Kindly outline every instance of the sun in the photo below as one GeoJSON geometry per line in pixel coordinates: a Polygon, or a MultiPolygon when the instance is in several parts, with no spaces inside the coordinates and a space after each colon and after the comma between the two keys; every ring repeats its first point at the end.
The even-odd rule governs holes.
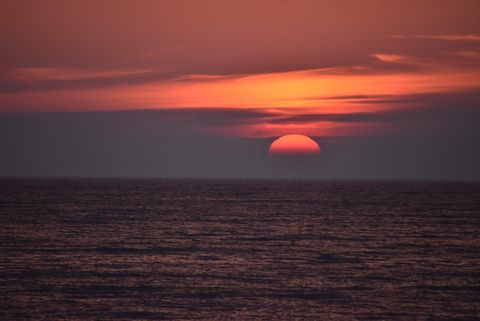
{"type": "Polygon", "coordinates": [[[280,137],[273,141],[269,148],[268,153],[271,155],[316,155],[320,154],[321,150],[319,145],[316,141],[311,138],[307,136],[303,135],[291,134],[293,135],[285,135],[280,137]]]}

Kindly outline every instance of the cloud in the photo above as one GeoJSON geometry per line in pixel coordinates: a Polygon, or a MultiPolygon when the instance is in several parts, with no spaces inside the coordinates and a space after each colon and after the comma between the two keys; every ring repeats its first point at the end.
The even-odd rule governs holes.
{"type": "Polygon", "coordinates": [[[363,94],[358,94],[356,95],[350,95],[330,96],[326,96],[310,97],[306,97],[303,99],[318,100],[367,100],[383,98],[388,98],[392,96],[390,95],[377,95],[373,94],[369,95],[363,94]]]}
{"type": "Polygon", "coordinates": [[[465,50],[461,51],[453,52],[453,54],[458,56],[462,58],[476,59],[480,59],[480,51],[476,50],[465,50]]]}
{"type": "Polygon", "coordinates": [[[382,96],[417,94],[433,92],[452,92],[476,88],[480,76],[477,70],[478,61],[449,55],[437,58],[411,57],[388,54],[376,54],[376,58],[371,58],[370,62],[362,66],[299,70],[287,72],[232,75],[178,74],[161,70],[149,70],[135,69],[126,71],[108,70],[99,71],[43,69],[37,70],[17,70],[15,83],[4,78],[14,79],[9,71],[3,72],[0,81],[3,93],[0,93],[0,109],[12,111],[61,111],[147,109],[170,108],[209,108],[213,107],[234,108],[317,107],[333,113],[347,109],[352,111],[359,108],[369,108],[365,103],[369,102],[376,103],[378,109],[382,96]],[[377,100],[357,98],[364,96],[381,98],[377,100]],[[349,99],[332,99],[332,97],[358,97],[349,99]]]}
{"type": "MultiPolygon", "coordinates": [[[[332,97],[336,99],[350,99],[359,100],[358,103],[388,105],[390,107],[366,111],[338,111],[334,113],[318,108],[210,108],[166,108],[158,110],[125,111],[121,112],[73,113],[77,119],[88,118],[95,122],[115,118],[130,123],[136,123],[135,127],[150,132],[159,134],[163,136],[204,135],[238,137],[274,137],[290,133],[295,133],[326,137],[381,136],[393,131],[434,130],[441,128],[455,128],[461,131],[463,124],[472,131],[480,117],[480,90],[454,92],[372,96],[356,96],[332,97]]],[[[53,113],[65,118],[64,113],[53,113]]]]}
{"type": "MultiPolygon", "coordinates": [[[[358,70],[369,62],[372,53],[386,53],[405,56],[431,56],[446,50],[472,49],[463,42],[478,42],[478,12],[480,8],[478,1],[446,1],[438,2],[424,1],[407,3],[400,1],[378,1],[335,3],[328,1],[299,1],[281,5],[275,0],[236,2],[212,0],[196,2],[180,0],[173,3],[166,1],[141,1],[133,3],[105,0],[100,4],[87,1],[73,6],[60,2],[42,3],[27,0],[0,4],[0,61],[5,68],[33,68],[40,69],[65,68],[65,70],[120,71],[166,68],[173,76],[180,75],[231,75],[285,72],[296,70],[348,67],[358,70]],[[455,40],[424,43],[422,38],[407,44],[389,36],[393,34],[416,34],[420,37],[432,37],[455,40]],[[411,12],[416,12],[424,18],[411,20],[411,12]],[[433,34],[434,30],[443,30],[443,34],[433,34]],[[442,42],[461,42],[448,45],[442,42]],[[87,25],[82,17],[89,17],[87,25]],[[458,48],[464,45],[469,48],[458,48]]],[[[21,84],[10,84],[8,87],[22,88],[21,84]]],[[[26,90],[34,90],[33,86],[23,85],[26,90]]],[[[74,86],[68,81],[65,86],[74,86]]],[[[62,87],[58,82],[54,86],[62,87]]]]}
{"type": "Polygon", "coordinates": [[[27,83],[51,81],[65,81],[101,79],[115,78],[120,77],[141,75],[152,72],[152,69],[138,70],[91,70],[79,69],[57,68],[16,68],[11,71],[12,77],[13,79],[27,83]]]}
{"type": "Polygon", "coordinates": [[[0,68],[0,93],[10,93],[33,92],[60,90],[67,90],[71,89],[80,90],[96,89],[127,84],[131,85],[154,82],[176,79],[179,75],[162,68],[152,69],[89,69],[48,67],[8,68],[0,68]]]}
{"type": "Polygon", "coordinates": [[[450,41],[455,41],[476,42],[480,42],[480,34],[444,34],[442,35],[417,35],[413,36],[414,38],[427,39],[432,39],[450,41]]]}
{"type": "Polygon", "coordinates": [[[375,54],[371,55],[373,56],[380,61],[385,62],[399,62],[404,61],[408,58],[406,57],[401,55],[389,54],[375,54]]]}

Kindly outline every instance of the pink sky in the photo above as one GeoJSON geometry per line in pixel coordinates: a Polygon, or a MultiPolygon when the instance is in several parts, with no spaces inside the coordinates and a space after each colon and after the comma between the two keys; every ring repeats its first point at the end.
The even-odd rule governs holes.
{"type": "MultiPolygon", "coordinates": [[[[0,4],[1,19],[0,112],[101,111],[177,108],[265,109],[280,115],[374,113],[399,109],[421,108],[425,102],[399,98],[436,94],[460,94],[480,90],[480,4],[475,1],[276,1],[108,1],[57,2],[18,1],[0,4]]],[[[338,135],[380,132],[386,128],[368,122],[342,123],[327,121],[272,123],[267,120],[263,123],[239,124],[211,130],[227,135],[256,136],[275,136],[291,133],[314,135],[338,135]]]]}

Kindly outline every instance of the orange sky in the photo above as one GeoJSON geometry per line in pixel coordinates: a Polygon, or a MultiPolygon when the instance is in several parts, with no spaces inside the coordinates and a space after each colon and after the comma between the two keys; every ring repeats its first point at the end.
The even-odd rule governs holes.
{"type": "MultiPolygon", "coordinates": [[[[413,2],[393,1],[118,1],[89,2],[52,2],[21,1],[1,4],[1,44],[2,48],[0,70],[0,112],[99,111],[141,109],[186,108],[266,109],[272,113],[272,117],[284,115],[375,113],[399,109],[422,108],[426,101],[412,98],[424,95],[471,92],[480,89],[480,4],[475,1],[417,1],[413,2]]],[[[246,123],[205,130],[226,135],[243,136],[276,136],[285,134],[330,135],[357,135],[377,133],[388,130],[387,125],[368,122],[305,121],[271,122],[267,119],[262,123],[246,123]]]]}

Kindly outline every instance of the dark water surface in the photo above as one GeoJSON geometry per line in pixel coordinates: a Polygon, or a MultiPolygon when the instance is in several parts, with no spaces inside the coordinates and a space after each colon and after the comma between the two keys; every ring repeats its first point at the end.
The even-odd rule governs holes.
{"type": "Polygon", "coordinates": [[[0,181],[1,260],[0,265],[0,320],[274,320],[480,320],[480,185],[464,183],[393,183],[365,182],[137,180],[4,180],[0,181]]]}

